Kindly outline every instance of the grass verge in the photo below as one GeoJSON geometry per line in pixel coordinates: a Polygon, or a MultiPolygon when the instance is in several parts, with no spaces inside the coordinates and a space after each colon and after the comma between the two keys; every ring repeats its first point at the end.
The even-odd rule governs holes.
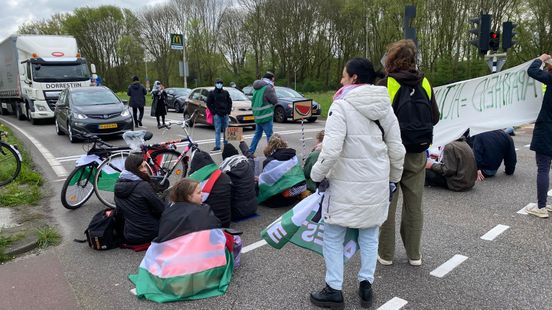
{"type": "Polygon", "coordinates": [[[5,254],[5,249],[9,246],[14,242],[19,240],[23,238],[23,234],[9,235],[4,235],[0,234],[0,263],[6,262],[12,258],[6,255],[5,254]]]}
{"type": "Polygon", "coordinates": [[[0,189],[0,206],[5,207],[13,207],[21,205],[34,205],[42,198],[41,187],[43,183],[43,179],[41,175],[33,169],[33,164],[29,155],[21,146],[22,145],[15,137],[10,130],[0,123],[0,130],[8,132],[7,143],[19,146],[19,150],[23,157],[20,175],[11,183],[1,188],[0,189]]]}
{"type": "Polygon", "coordinates": [[[59,244],[61,241],[61,236],[57,230],[54,227],[48,226],[45,227],[37,229],[36,233],[38,238],[38,247],[43,248],[50,246],[54,246],[59,244]]]}

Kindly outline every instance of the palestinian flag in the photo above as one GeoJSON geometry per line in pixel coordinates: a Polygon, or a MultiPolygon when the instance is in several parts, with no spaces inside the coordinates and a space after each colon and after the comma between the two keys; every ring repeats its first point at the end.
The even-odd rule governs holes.
{"type": "Polygon", "coordinates": [[[209,194],[213,188],[214,184],[222,172],[216,164],[210,164],[203,167],[195,172],[188,177],[199,182],[202,189],[202,202],[205,202],[208,198],[209,194]]]}
{"type": "Polygon", "coordinates": [[[301,182],[305,181],[304,173],[299,160],[296,155],[294,157],[286,161],[271,160],[265,167],[259,177],[259,192],[257,198],[258,203],[260,203],[271,197],[284,191],[301,182]]]}
{"type": "MultiPolygon", "coordinates": [[[[261,236],[268,244],[277,249],[281,249],[286,244],[290,242],[298,246],[315,252],[323,256],[323,246],[324,224],[322,216],[322,208],[325,202],[324,197],[325,193],[316,192],[302,200],[292,209],[282,215],[261,232],[261,236]]],[[[359,230],[348,228],[345,235],[345,239],[343,244],[344,250],[344,261],[346,262],[355,254],[359,247],[357,242],[359,230]]]]}
{"type": "Polygon", "coordinates": [[[159,243],[152,242],[145,255],[139,267],[137,274],[129,275],[129,279],[136,285],[136,294],[139,298],[143,298],[160,303],[187,300],[193,300],[219,296],[225,294],[231,280],[233,269],[233,256],[226,246],[226,238],[222,229],[212,229],[191,233],[159,243]]]}

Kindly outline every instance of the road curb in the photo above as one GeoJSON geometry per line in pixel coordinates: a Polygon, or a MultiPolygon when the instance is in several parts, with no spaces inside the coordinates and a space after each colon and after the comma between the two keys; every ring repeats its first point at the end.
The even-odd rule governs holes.
{"type": "Polygon", "coordinates": [[[4,255],[9,256],[15,256],[28,252],[37,248],[38,246],[38,238],[33,238],[32,240],[28,242],[21,245],[17,245],[16,247],[8,247],[4,255]]]}

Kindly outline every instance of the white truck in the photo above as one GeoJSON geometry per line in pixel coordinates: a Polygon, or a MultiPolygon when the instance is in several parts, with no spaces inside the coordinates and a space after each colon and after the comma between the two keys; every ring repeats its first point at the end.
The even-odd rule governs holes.
{"type": "Polygon", "coordinates": [[[26,35],[12,35],[0,43],[0,114],[14,113],[19,120],[27,119],[34,124],[37,119],[52,119],[54,115],[54,109],[60,92],[67,87],[82,87],[91,85],[91,74],[86,61],[79,53],[75,38],[70,36],[26,35]]]}

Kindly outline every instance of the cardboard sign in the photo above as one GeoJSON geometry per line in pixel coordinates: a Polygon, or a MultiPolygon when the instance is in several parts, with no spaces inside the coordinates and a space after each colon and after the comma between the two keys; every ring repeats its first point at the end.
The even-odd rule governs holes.
{"type": "Polygon", "coordinates": [[[293,120],[297,120],[304,119],[311,117],[312,113],[312,102],[311,98],[306,100],[298,101],[293,102],[293,120]]]}
{"type": "Polygon", "coordinates": [[[226,130],[226,140],[231,141],[241,141],[243,138],[243,128],[241,127],[228,127],[226,130]]]}

